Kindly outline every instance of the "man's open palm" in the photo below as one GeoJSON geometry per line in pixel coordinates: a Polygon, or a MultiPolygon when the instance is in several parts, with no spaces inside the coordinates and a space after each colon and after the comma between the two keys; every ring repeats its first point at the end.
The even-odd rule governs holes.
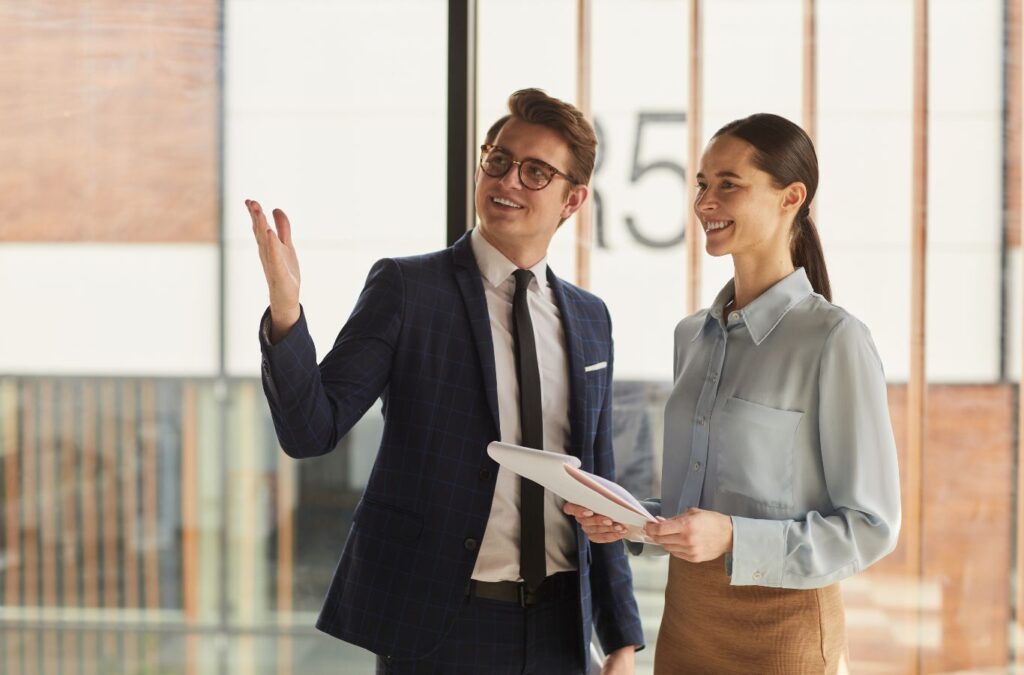
{"type": "Polygon", "coordinates": [[[252,226],[269,292],[273,332],[282,335],[299,319],[299,300],[300,276],[298,260],[292,240],[290,222],[282,210],[274,209],[273,213],[276,229],[270,226],[260,205],[255,200],[245,200],[252,220],[252,226]]]}

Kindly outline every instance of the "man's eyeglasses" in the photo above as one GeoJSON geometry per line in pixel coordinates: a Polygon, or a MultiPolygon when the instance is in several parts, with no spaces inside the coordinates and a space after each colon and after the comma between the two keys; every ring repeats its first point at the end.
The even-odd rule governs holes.
{"type": "Polygon", "coordinates": [[[496,178],[500,178],[506,175],[513,165],[518,165],[518,177],[523,186],[531,190],[541,190],[551,183],[555,176],[561,176],[574,185],[577,184],[571,177],[539,159],[528,158],[521,161],[514,160],[509,152],[503,148],[490,144],[483,144],[481,150],[480,167],[486,175],[496,178]]]}

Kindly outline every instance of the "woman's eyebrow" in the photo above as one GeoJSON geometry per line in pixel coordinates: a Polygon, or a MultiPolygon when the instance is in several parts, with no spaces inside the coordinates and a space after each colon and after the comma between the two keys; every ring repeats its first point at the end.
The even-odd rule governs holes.
{"type": "MultiPolygon", "coordinates": [[[[734,178],[740,179],[742,177],[737,174],[731,171],[720,171],[715,174],[719,178],[723,177],[734,178]]],[[[696,175],[697,178],[702,178],[706,176],[702,172],[698,172],[696,175]]]]}

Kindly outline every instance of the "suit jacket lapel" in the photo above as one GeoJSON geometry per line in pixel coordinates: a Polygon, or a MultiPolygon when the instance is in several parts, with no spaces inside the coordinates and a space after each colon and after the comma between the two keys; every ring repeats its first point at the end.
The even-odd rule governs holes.
{"type": "Polygon", "coordinates": [[[548,280],[560,311],[565,338],[570,377],[570,395],[569,406],[570,428],[570,454],[582,459],[583,442],[586,432],[586,389],[584,371],[585,367],[582,336],[576,317],[575,306],[569,298],[561,281],[548,266],[547,272],[548,280]]]}
{"type": "Polygon", "coordinates": [[[493,340],[485,294],[479,269],[470,244],[470,236],[467,232],[451,248],[455,270],[455,276],[466,307],[480,362],[488,404],[491,411],[495,427],[500,437],[500,420],[498,411],[496,375],[493,340]]]}

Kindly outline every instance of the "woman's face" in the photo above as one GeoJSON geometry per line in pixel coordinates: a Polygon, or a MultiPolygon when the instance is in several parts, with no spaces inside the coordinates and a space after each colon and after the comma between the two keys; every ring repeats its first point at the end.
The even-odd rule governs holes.
{"type": "Polygon", "coordinates": [[[705,231],[707,252],[714,256],[745,254],[768,256],[789,255],[789,229],[805,195],[804,184],[796,183],[781,189],[774,186],[772,176],[753,165],[754,147],[745,141],[730,135],[723,135],[712,140],[705,149],[697,175],[698,190],[694,210],[705,231]]]}

